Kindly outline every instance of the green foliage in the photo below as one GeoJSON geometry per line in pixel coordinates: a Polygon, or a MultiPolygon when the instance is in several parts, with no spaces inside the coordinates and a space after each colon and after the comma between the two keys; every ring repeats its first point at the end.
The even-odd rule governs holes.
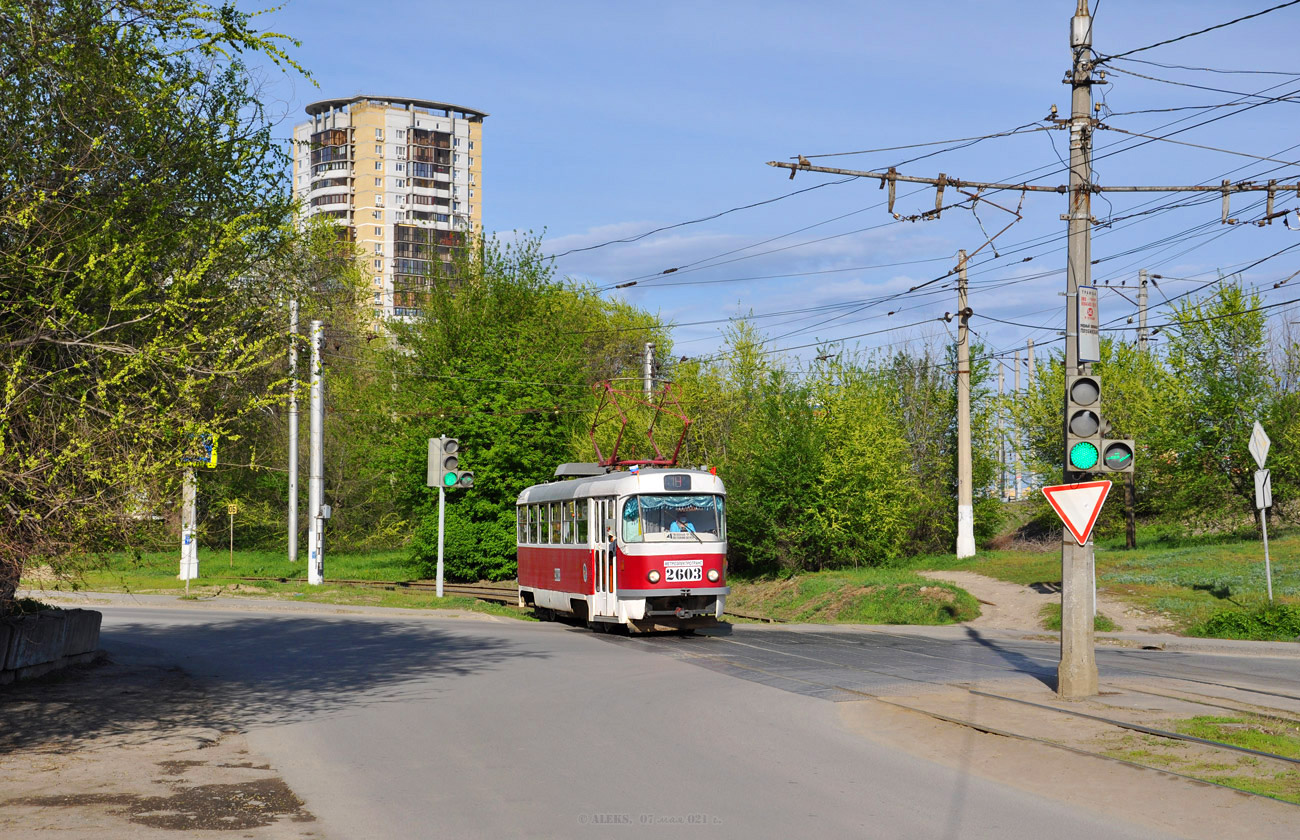
{"type": "Polygon", "coordinates": [[[243,420],[281,398],[269,371],[282,354],[281,327],[265,313],[290,291],[273,270],[277,258],[297,241],[282,173],[286,162],[257,96],[257,82],[245,63],[263,58],[289,64],[278,35],[256,31],[247,12],[178,0],[0,0],[0,132],[12,139],[0,152],[0,504],[0,602],[9,598],[23,562],[95,545],[118,544],[152,514],[167,514],[178,482],[177,457],[197,431],[229,437],[243,420]]]}
{"type": "MultiPolygon", "coordinates": [[[[1039,613],[1042,625],[1046,630],[1059,632],[1062,628],[1062,608],[1059,602],[1044,604],[1039,613]]],[[[1121,628],[1103,614],[1097,613],[1094,617],[1094,631],[1099,632],[1118,632],[1121,628]]]]}
{"type": "Polygon", "coordinates": [[[1233,639],[1292,641],[1300,640],[1300,605],[1275,603],[1262,605],[1254,610],[1232,609],[1218,611],[1204,621],[1192,627],[1189,632],[1196,636],[1233,639]]]}
{"type": "Polygon", "coordinates": [[[442,434],[460,439],[462,468],[475,473],[474,488],[447,492],[445,567],[451,580],[503,579],[514,575],[515,520],[513,503],[524,487],[550,480],[558,463],[575,459],[575,445],[598,401],[591,385],[638,371],[639,348],[646,339],[666,343],[647,314],[602,299],[591,290],[555,280],[535,237],[511,246],[486,241],[475,258],[458,264],[456,281],[434,285],[427,297],[423,318],[411,324],[393,324],[394,341],[378,351],[379,376],[361,413],[369,413],[375,428],[366,435],[364,475],[386,479],[398,513],[412,522],[412,557],[426,565],[436,562],[438,490],[426,486],[427,439],[442,434]]]}

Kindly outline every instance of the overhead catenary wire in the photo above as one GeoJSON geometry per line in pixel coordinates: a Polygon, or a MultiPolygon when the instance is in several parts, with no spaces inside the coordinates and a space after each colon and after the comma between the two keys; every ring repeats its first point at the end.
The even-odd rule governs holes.
{"type": "Polygon", "coordinates": [[[1287,0],[1289,1],[1268,8],[1221,23],[1192,32],[1122,52],[1098,57],[1097,63],[1102,63],[1184,40],[1234,25],[1241,22],[1259,17],[1282,9],[1300,4],[1300,0],[1287,0]]]}

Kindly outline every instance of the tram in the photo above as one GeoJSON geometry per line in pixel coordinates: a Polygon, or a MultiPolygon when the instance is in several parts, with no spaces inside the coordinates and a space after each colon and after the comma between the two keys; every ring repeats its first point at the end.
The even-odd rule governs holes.
{"type": "Polygon", "coordinates": [[[727,594],[726,561],[725,489],[722,482],[713,472],[664,468],[644,468],[612,472],[593,464],[565,464],[556,470],[557,480],[525,489],[517,498],[519,606],[533,608],[543,620],[568,615],[601,632],[623,627],[632,632],[685,631],[715,625],[723,613],[727,594]]]}

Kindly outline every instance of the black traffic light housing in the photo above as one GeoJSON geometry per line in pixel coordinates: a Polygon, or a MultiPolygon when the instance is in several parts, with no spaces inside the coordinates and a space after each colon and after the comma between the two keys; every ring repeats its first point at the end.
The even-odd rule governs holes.
{"type": "Polygon", "coordinates": [[[1102,455],[1102,424],[1100,379],[1092,374],[1066,376],[1066,470],[1077,472],[1099,472],[1102,455]]]}

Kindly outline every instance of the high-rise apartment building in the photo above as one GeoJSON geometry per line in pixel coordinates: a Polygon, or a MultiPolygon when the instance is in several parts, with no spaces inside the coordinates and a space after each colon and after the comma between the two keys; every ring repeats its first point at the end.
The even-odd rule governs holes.
{"type": "Polygon", "coordinates": [[[482,230],[482,123],[487,113],[431,100],[356,95],[349,98],[324,100],[307,105],[308,120],[294,127],[293,186],[308,216],[325,215],[339,224],[341,237],[358,245],[371,275],[371,295],[376,318],[418,316],[423,287],[450,272],[454,250],[464,245],[468,232],[482,230]]]}

